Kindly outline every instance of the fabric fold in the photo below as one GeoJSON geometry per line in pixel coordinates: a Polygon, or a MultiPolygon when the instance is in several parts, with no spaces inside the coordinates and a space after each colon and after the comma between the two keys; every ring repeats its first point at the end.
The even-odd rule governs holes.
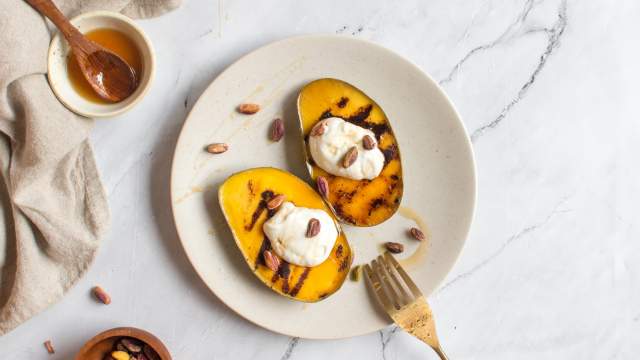
{"type": "MultiPolygon", "coordinates": [[[[52,32],[44,19],[25,2],[18,1],[0,2],[0,70],[0,139],[0,224],[4,230],[0,234],[0,335],[4,334],[61,299],[68,289],[78,281],[92,263],[100,242],[111,223],[107,197],[99,176],[89,138],[94,120],[81,117],[69,111],[56,99],[46,79],[46,56],[52,32]]],[[[179,0],[133,0],[83,1],[65,0],[55,2],[69,17],[91,10],[122,11],[125,15],[136,17],[157,16],[178,6],[179,0]]]]}

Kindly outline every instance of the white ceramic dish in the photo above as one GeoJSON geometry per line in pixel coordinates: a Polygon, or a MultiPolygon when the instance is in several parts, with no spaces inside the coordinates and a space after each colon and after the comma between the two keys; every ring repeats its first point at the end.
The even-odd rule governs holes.
{"type": "Polygon", "coordinates": [[[51,87],[58,98],[65,106],[75,113],[88,117],[111,117],[122,113],[130,109],[143,98],[150,86],[154,76],[155,68],[155,60],[154,53],[151,43],[141,28],[137,26],[133,20],[121,14],[107,11],[95,11],[82,14],[72,19],[71,23],[84,33],[101,28],[109,28],[118,30],[133,40],[139,50],[142,57],[143,69],[138,87],[132,95],[123,101],[111,104],[101,104],[90,101],[82,97],[73,89],[67,74],[67,59],[70,49],[69,45],[61,34],[57,33],[50,44],[48,56],[48,77],[51,87]]]}
{"type": "Polygon", "coordinates": [[[243,317],[267,329],[292,336],[323,339],[350,337],[378,330],[392,322],[378,308],[367,292],[364,281],[347,281],[337,293],[318,303],[306,304],[290,300],[276,294],[262,284],[247,267],[222,216],[217,197],[218,186],[231,174],[250,167],[271,166],[288,170],[304,179],[309,179],[302,154],[296,107],[298,92],[305,83],[318,78],[331,77],[344,80],[358,87],[380,104],[389,118],[399,141],[403,164],[405,187],[403,209],[383,224],[369,228],[343,227],[355,254],[354,265],[368,262],[379,253],[381,242],[398,241],[406,244],[405,257],[417,250],[418,242],[406,236],[407,229],[415,224],[410,212],[418,213],[428,228],[429,243],[418,251],[407,268],[425,294],[430,294],[444,278],[454,264],[464,244],[474,214],[476,189],[475,166],[470,142],[461,120],[447,97],[432,79],[413,64],[391,51],[369,42],[338,36],[303,36],[272,43],[245,56],[229,67],[205,90],[186,120],[175,150],[171,179],[172,206],[177,229],[186,253],[200,277],[221,300],[243,317]],[[269,127],[274,117],[284,117],[286,129],[285,137],[279,144],[268,140],[269,127]],[[238,114],[235,109],[243,101],[261,104],[263,110],[252,116],[238,114]],[[227,142],[231,150],[219,155],[208,154],[202,148],[212,142],[227,142]]]}

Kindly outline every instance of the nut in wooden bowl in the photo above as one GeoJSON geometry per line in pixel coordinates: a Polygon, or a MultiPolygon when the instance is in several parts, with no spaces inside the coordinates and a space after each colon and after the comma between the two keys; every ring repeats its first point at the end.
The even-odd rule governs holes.
{"type": "Polygon", "coordinates": [[[105,331],[95,336],[87,342],[77,354],[75,360],[101,360],[114,358],[111,354],[116,352],[116,357],[127,355],[130,360],[140,359],[138,358],[153,360],[173,360],[168,350],[160,340],[152,334],[146,331],[140,329],[129,327],[121,327],[105,331]]]}

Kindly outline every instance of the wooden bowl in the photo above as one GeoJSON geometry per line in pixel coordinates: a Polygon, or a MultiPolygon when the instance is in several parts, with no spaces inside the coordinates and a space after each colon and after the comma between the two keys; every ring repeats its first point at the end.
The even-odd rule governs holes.
{"type": "Polygon", "coordinates": [[[84,345],[76,356],[75,360],[103,360],[106,354],[113,350],[114,343],[119,339],[123,337],[127,337],[136,339],[145,343],[155,350],[162,360],[171,360],[172,358],[168,350],[158,338],[149,332],[140,329],[129,327],[120,327],[105,331],[93,337],[84,345]]]}

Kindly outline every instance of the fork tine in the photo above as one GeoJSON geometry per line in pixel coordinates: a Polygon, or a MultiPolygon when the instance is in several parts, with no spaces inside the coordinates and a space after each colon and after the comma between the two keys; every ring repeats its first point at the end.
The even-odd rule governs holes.
{"type": "Polygon", "coordinates": [[[396,270],[403,279],[415,297],[419,297],[423,295],[418,288],[398,262],[389,252],[385,252],[385,256],[391,263],[396,270]]]}
{"type": "Polygon", "coordinates": [[[383,259],[380,255],[377,259],[372,261],[372,266],[374,271],[378,276],[381,280],[384,287],[396,308],[396,309],[400,309],[404,305],[393,287],[388,279],[388,275],[386,273],[382,264],[383,259]]]}
{"type": "Polygon", "coordinates": [[[395,308],[390,302],[386,294],[382,288],[382,285],[377,276],[372,270],[369,264],[365,264],[364,267],[365,276],[368,280],[369,284],[376,295],[377,299],[383,307],[385,311],[389,312],[395,308]]]}
{"type": "Polygon", "coordinates": [[[380,262],[383,266],[395,289],[397,289],[400,294],[400,297],[406,300],[405,302],[409,302],[413,300],[413,299],[408,293],[402,283],[398,278],[395,271],[393,271],[393,264],[390,264],[389,260],[385,257],[380,256],[380,262]]]}

